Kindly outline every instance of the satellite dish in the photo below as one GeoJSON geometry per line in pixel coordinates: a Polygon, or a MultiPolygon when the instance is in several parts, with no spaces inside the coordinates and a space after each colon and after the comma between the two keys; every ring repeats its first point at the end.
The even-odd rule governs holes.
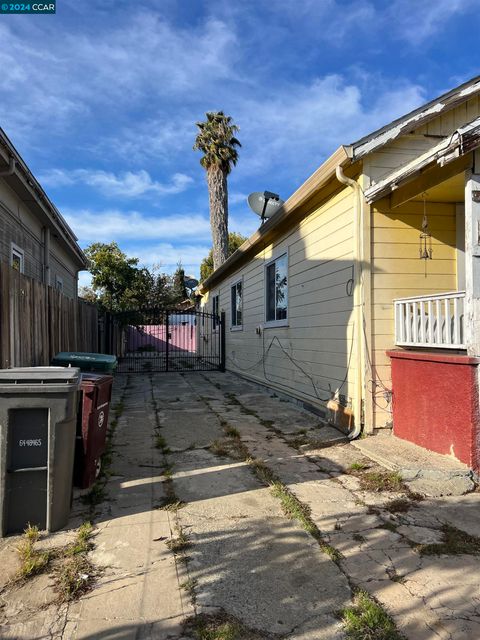
{"type": "Polygon", "coordinates": [[[253,212],[260,216],[263,223],[264,219],[272,217],[284,203],[284,202],[278,195],[268,191],[263,192],[254,192],[248,196],[248,203],[253,212]]]}
{"type": "Polygon", "coordinates": [[[184,280],[185,286],[189,289],[193,290],[199,283],[199,281],[192,276],[187,276],[184,280]]]}

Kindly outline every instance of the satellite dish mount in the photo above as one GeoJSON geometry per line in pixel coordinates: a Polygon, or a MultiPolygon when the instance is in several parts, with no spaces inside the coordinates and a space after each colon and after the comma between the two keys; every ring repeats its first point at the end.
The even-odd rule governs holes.
{"type": "Polygon", "coordinates": [[[269,191],[262,192],[255,192],[249,195],[248,200],[249,206],[256,214],[260,216],[262,226],[266,219],[274,215],[279,208],[284,204],[284,201],[280,199],[279,195],[269,191]]]}

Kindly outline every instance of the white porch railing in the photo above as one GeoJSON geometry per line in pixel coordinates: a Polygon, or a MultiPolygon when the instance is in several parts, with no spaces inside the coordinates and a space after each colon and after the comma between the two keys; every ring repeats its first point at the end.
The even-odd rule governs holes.
{"type": "Polygon", "coordinates": [[[465,291],[460,291],[398,299],[394,301],[395,309],[395,342],[397,346],[460,349],[465,349],[464,324],[464,313],[465,291]]]}

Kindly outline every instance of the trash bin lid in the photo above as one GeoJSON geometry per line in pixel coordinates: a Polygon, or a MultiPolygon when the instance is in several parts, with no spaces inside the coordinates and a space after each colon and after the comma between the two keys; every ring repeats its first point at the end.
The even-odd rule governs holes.
{"type": "Polygon", "coordinates": [[[0,369],[0,393],[25,393],[32,392],[37,393],[40,391],[48,392],[77,391],[80,381],[80,369],[75,367],[68,368],[52,366],[48,367],[27,367],[7,369],[0,369]]]}
{"type": "Polygon", "coordinates": [[[80,378],[81,386],[84,387],[85,385],[98,386],[108,382],[112,383],[114,378],[110,375],[102,373],[82,372],[80,378]]]}
{"type": "Polygon", "coordinates": [[[67,366],[71,365],[80,367],[81,368],[88,367],[94,364],[97,365],[105,365],[111,367],[116,365],[117,359],[115,355],[84,352],[59,352],[52,360],[52,364],[67,366]]]}

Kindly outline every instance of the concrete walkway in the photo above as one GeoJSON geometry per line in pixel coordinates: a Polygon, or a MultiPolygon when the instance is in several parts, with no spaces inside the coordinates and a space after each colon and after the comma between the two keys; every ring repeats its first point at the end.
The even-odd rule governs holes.
{"type": "MultiPolygon", "coordinates": [[[[400,631],[411,640],[480,638],[480,525],[479,494],[419,501],[400,486],[377,485],[379,468],[314,416],[233,375],[216,373],[117,376],[115,389],[116,401],[123,398],[124,409],[115,430],[113,458],[104,498],[89,514],[78,500],[72,518],[72,528],[93,514],[95,529],[93,561],[101,570],[95,589],[76,602],[56,607],[44,575],[29,583],[32,594],[39,584],[43,593],[25,606],[25,591],[11,592],[1,602],[1,638],[69,640],[192,640],[197,637],[186,619],[201,620],[204,614],[230,616],[244,626],[243,639],[282,638],[293,640],[341,640],[346,637],[337,613],[352,602],[353,589],[360,587],[372,594],[391,615],[400,631]],[[280,494],[266,485],[266,472],[310,510],[310,524],[317,527],[322,539],[310,535],[283,513],[280,494]],[[447,540],[440,555],[431,545],[447,540]]],[[[12,561],[14,539],[0,544],[0,562],[12,561]]]]}

